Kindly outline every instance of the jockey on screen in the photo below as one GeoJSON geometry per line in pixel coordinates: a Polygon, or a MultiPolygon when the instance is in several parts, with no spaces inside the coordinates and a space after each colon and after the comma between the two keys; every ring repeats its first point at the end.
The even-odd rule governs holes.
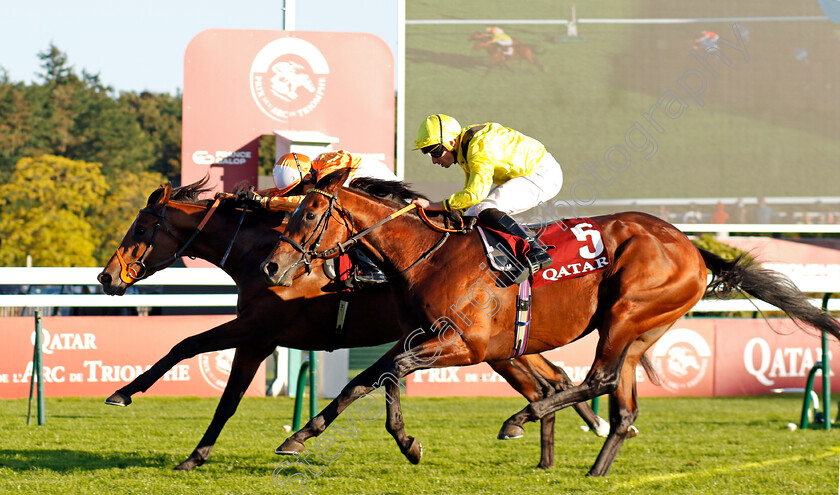
{"type": "Polygon", "coordinates": [[[491,44],[495,43],[499,45],[503,55],[508,56],[513,55],[513,39],[497,26],[488,26],[486,29],[487,32],[493,35],[492,39],[488,42],[491,44]]]}
{"type": "Polygon", "coordinates": [[[524,268],[517,276],[515,282],[520,283],[533,273],[552,264],[552,260],[542,245],[510,216],[525,211],[553,198],[561,189],[563,177],[560,165],[539,141],[496,123],[488,123],[461,128],[458,122],[450,116],[437,114],[428,117],[420,126],[415,143],[416,148],[429,155],[434,163],[446,168],[457,162],[465,174],[465,188],[442,201],[431,203],[424,199],[415,199],[414,203],[429,210],[465,210],[467,216],[476,216],[487,226],[525,239],[530,246],[524,268]]]}

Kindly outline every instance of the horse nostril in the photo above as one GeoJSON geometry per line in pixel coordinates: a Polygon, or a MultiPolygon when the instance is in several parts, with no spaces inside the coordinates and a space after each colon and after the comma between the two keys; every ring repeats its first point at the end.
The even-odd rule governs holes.
{"type": "Polygon", "coordinates": [[[278,270],[278,266],[275,262],[269,261],[265,261],[262,265],[262,270],[265,275],[272,277],[276,274],[278,270]]]}
{"type": "Polygon", "coordinates": [[[98,275],[97,278],[101,285],[110,285],[111,281],[111,277],[110,275],[103,272],[98,275]]]}

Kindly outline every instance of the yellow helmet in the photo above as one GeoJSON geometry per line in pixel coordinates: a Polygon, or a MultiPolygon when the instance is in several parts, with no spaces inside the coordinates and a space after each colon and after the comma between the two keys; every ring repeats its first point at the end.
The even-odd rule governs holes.
{"type": "Polygon", "coordinates": [[[297,153],[287,153],[276,161],[273,171],[275,185],[279,190],[279,195],[283,195],[287,193],[300,183],[305,175],[311,170],[311,164],[308,156],[297,153]]]}
{"type": "Polygon", "coordinates": [[[451,151],[447,144],[447,142],[456,138],[461,134],[461,127],[455,119],[449,116],[441,114],[436,114],[427,117],[418,129],[415,150],[437,145],[442,144],[447,150],[451,151]]]}

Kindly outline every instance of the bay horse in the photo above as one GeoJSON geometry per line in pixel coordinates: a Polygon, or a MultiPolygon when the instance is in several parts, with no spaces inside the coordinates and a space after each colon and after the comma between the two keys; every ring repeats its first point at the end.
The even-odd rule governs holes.
{"type": "MultiPolygon", "coordinates": [[[[378,345],[398,340],[403,333],[397,313],[398,307],[388,284],[381,284],[351,293],[343,334],[336,333],[336,317],[340,295],[321,291],[330,281],[321,269],[314,269],[312,274],[293,288],[267,287],[258,266],[272,249],[288,215],[283,212],[251,211],[244,215],[233,198],[218,203],[197,199],[207,191],[206,179],[174,190],[169,183],[152,192],[114,254],[98,277],[105,293],[121,296],[133,283],[169,266],[180,256],[199,257],[219,266],[229,249],[223,269],[235,281],[238,291],[237,316],[231,321],[181,341],[148,370],[110,396],[106,404],[128,406],[136,393],[146,391],[175,364],[201,353],[231,348],[236,349],[229,378],[210,424],[194,451],[175,469],[190,470],[206,462],[217,439],[227,420],[232,416],[261,363],[278,345],[306,350],[321,350],[378,345]]],[[[501,360],[489,364],[530,402],[572,385],[566,373],[541,356],[524,356],[513,361],[501,360]]],[[[551,416],[542,425],[540,468],[553,466],[554,422],[551,416]]],[[[581,404],[577,411],[595,434],[606,436],[606,422],[595,414],[589,404],[581,404]]]]}
{"type": "MultiPolygon", "coordinates": [[[[413,331],[406,334],[376,363],[352,380],[332,403],[275,451],[280,454],[302,452],[304,440],[320,434],[349,404],[387,377],[386,392],[389,396],[386,420],[403,453],[416,441],[405,434],[399,399],[399,380],[418,369],[467,365],[509,357],[515,347],[514,326],[518,286],[500,287],[484,266],[485,256],[478,233],[448,237],[436,231],[417,212],[359,190],[339,188],[347,173],[337,172],[320,180],[292,215],[279,242],[262,266],[267,282],[284,286],[308,282],[300,275],[304,263],[333,255],[344,245],[362,243],[387,274],[402,306],[399,315],[413,331]],[[488,312],[489,300],[498,311],[488,312]]],[[[507,420],[499,435],[521,436],[525,422],[534,421],[565,407],[609,393],[610,433],[588,475],[606,476],[638,413],[635,367],[645,352],[709,291],[720,296],[736,292],[744,292],[784,310],[788,316],[840,338],[840,324],[813,305],[784,275],[765,269],[742,258],[729,261],[693,245],[686,235],[672,225],[646,213],[625,212],[589,218],[603,233],[603,248],[611,261],[604,270],[532,289],[532,318],[525,353],[537,353],[565,345],[595,331],[599,338],[592,365],[583,382],[534,402],[507,420]],[[712,271],[713,279],[707,286],[707,270],[712,271]]]]}
{"type": "Polygon", "coordinates": [[[522,59],[537,67],[544,72],[548,70],[544,65],[537,61],[534,55],[534,50],[532,45],[524,44],[514,38],[511,46],[512,52],[509,56],[504,53],[504,47],[490,42],[494,36],[489,33],[484,33],[478,32],[470,35],[469,40],[474,41],[473,50],[485,50],[490,55],[491,61],[487,73],[494,67],[498,66],[510,69],[506,62],[509,60],[522,59]]]}

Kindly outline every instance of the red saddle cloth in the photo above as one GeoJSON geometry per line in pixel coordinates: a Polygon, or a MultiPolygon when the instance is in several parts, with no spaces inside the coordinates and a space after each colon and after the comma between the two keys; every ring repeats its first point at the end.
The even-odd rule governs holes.
{"type": "MultiPolygon", "coordinates": [[[[611,261],[603,243],[603,234],[596,224],[589,218],[572,218],[538,226],[530,226],[533,231],[539,229],[539,238],[541,243],[548,248],[548,253],[552,256],[553,264],[549,267],[539,271],[532,279],[532,287],[537,287],[558,281],[582,276],[603,270],[609,266],[611,261]]],[[[490,229],[502,238],[517,259],[523,259],[529,248],[528,243],[523,239],[494,229],[490,229]]]]}

